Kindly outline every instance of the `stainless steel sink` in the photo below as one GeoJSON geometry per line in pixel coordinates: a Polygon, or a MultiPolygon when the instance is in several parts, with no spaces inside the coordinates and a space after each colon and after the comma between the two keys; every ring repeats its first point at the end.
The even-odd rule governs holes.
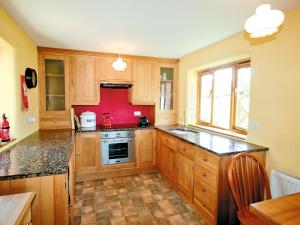
{"type": "Polygon", "coordinates": [[[175,134],[181,135],[185,135],[190,134],[196,135],[198,132],[192,130],[178,129],[170,129],[171,132],[175,134]]]}

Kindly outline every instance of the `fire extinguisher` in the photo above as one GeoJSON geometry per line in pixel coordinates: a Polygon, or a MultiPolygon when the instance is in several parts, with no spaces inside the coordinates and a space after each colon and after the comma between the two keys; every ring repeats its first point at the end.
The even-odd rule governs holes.
{"type": "Polygon", "coordinates": [[[2,117],[3,120],[1,126],[1,137],[3,142],[6,142],[10,141],[10,134],[9,130],[10,128],[9,123],[5,114],[3,114],[2,117]]]}

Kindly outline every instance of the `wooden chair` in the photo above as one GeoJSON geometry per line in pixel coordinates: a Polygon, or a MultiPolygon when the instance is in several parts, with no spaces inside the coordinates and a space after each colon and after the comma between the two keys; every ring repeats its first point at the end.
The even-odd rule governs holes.
{"type": "Polygon", "coordinates": [[[229,166],[228,173],[228,177],[229,183],[233,196],[238,208],[237,216],[241,224],[247,225],[250,224],[257,225],[262,224],[260,225],[267,224],[258,218],[249,212],[249,204],[261,201],[265,199],[271,199],[270,187],[268,177],[266,172],[263,166],[256,157],[250,154],[246,153],[240,153],[232,158],[229,166]]]}

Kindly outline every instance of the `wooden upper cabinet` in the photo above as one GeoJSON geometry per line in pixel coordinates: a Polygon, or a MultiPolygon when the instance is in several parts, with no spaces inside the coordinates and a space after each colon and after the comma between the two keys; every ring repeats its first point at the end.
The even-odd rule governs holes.
{"type": "Polygon", "coordinates": [[[136,153],[137,163],[137,167],[142,167],[151,166],[155,164],[155,160],[154,158],[155,154],[154,149],[154,131],[155,130],[152,129],[148,130],[136,130],[135,133],[135,143],[136,153]]]}
{"type": "Polygon", "coordinates": [[[136,60],[133,63],[133,86],[130,90],[130,102],[134,105],[154,105],[155,103],[155,71],[156,63],[152,61],[148,61],[136,60]]]}
{"type": "Polygon", "coordinates": [[[127,66],[125,70],[123,71],[115,71],[112,65],[116,58],[104,57],[98,57],[97,60],[97,80],[98,80],[102,83],[132,83],[132,60],[128,59],[122,59],[126,62],[127,66]]]}
{"type": "Polygon", "coordinates": [[[74,105],[78,104],[83,105],[98,105],[100,101],[100,86],[96,79],[96,73],[97,69],[96,64],[96,58],[92,56],[77,55],[73,57],[72,62],[72,84],[71,88],[72,104],[74,105]]]}
{"type": "Polygon", "coordinates": [[[159,63],[158,68],[157,81],[156,79],[157,93],[158,93],[156,97],[157,104],[156,111],[156,124],[177,124],[177,117],[178,85],[178,63],[159,63]]]}
{"type": "Polygon", "coordinates": [[[100,140],[99,133],[82,133],[76,135],[76,145],[75,162],[76,172],[89,171],[96,171],[99,166],[100,162],[100,140]]]}

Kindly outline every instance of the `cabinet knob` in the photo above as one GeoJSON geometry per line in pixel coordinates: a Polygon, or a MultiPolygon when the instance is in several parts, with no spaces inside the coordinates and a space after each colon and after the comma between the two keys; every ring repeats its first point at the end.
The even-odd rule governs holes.
{"type": "Polygon", "coordinates": [[[206,177],[206,173],[204,172],[203,171],[201,175],[204,177],[206,177]]]}
{"type": "Polygon", "coordinates": [[[203,192],[206,192],[206,188],[201,188],[202,193],[203,192]]]}
{"type": "Polygon", "coordinates": [[[77,152],[76,155],[80,155],[80,152],[77,152]]]}
{"type": "Polygon", "coordinates": [[[201,201],[200,205],[205,208],[206,208],[206,204],[202,202],[201,201]]]}
{"type": "Polygon", "coordinates": [[[207,158],[205,157],[202,158],[203,161],[207,161],[207,158]]]}

